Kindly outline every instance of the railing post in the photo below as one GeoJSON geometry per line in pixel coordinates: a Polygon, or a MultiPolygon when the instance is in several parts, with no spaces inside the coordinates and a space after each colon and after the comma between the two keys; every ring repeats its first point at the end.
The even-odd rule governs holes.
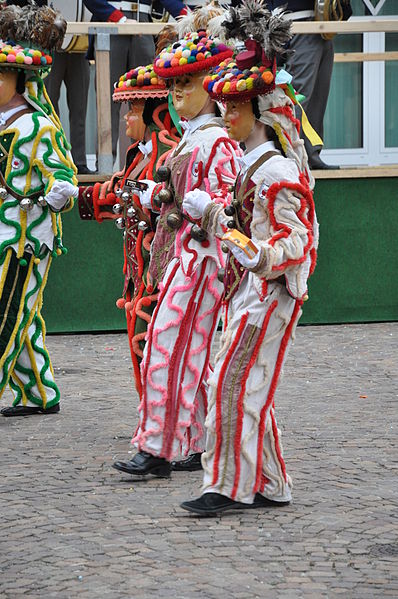
{"type": "Polygon", "coordinates": [[[89,34],[96,34],[96,51],[95,55],[96,71],[97,126],[98,146],[98,172],[102,174],[111,174],[113,169],[112,142],[111,113],[111,92],[110,69],[110,35],[119,33],[117,28],[113,28],[89,27],[89,34]]]}

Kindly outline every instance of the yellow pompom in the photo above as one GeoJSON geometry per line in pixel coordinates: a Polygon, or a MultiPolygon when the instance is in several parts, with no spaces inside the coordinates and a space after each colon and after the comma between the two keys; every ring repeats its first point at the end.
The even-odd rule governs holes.
{"type": "Polygon", "coordinates": [[[59,257],[62,253],[62,250],[59,248],[57,248],[56,253],[59,257]]]}
{"type": "Polygon", "coordinates": [[[41,261],[40,258],[36,258],[35,257],[34,262],[36,265],[40,264],[41,261]]]}

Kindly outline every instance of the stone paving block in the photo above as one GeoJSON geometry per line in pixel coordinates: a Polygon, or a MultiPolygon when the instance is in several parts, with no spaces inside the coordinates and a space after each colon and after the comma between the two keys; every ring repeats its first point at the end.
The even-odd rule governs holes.
{"type": "MultiPolygon", "coordinates": [[[[146,599],[171,597],[175,599],[337,599],[398,598],[398,551],[396,513],[398,490],[397,419],[398,323],[378,324],[299,328],[275,402],[279,425],[282,429],[287,467],[294,480],[294,501],[285,509],[230,513],[210,520],[192,517],[179,508],[180,501],[200,494],[201,473],[174,473],[168,481],[149,477],[144,481],[121,475],[111,468],[112,461],[133,455],[130,439],[136,425],[138,398],[133,391],[128,342],[125,334],[49,336],[48,343],[63,398],[60,415],[11,419],[0,418],[0,553],[0,597],[7,599],[146,599]]],[[[10,394],[4,394],[3,406],[10,402],[10,394]]]]}

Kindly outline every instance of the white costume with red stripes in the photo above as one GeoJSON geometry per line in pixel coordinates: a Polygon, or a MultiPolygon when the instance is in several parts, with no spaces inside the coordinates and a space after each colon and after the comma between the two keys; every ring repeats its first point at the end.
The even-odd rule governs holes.
{"type": "MultiPolygon", "coordinates": [[[[221,251],[219,240],[211,236],[203,244],[190,236],[191,223],[185,220],[173,238],[167,230],[166,215],[170,208],[163,206],[151,252],[152,265],[161,271],[160,296],[149,327],[141,368],[143,392],[139,409],[140,419],[138,430],[133,439],[139,450],[170,460],[178,454],[203,451],[205,443],[204,421],[207,409],[206,381],[212,342],[220,316],[223,285],[217,278],[218,270],[224,263],[225,254],[221,251]]],[[[213,193],[235,181],[238,169],[236,161],[236,144],[227,137],[220,120],[209,114],[190,120],[183,138],[166,163],[170,166],[177,205],[181,206],[185,193],[195,188],[213,193]]]]}
{"type": "MultiPolygon", "coordinates": [[[[273,154],[251,176],[252,193],[245,196],[251,207],[250,237],[261,249],[261,256],[255,272],[245,271],[236,290],[227,302],[226,313],[226,329],[223,336],[222,347],[216,359],[214,372],[209,381],[211,388],[207,421],[207,437],[206,452],[202,458],[204,469],[204,493],[218,493],[240,502],[251,504],[257,491],[275,501],[289,501],[291,497],[291,481],[286,472],[275,414],[274,402],[277,383],[301,312],[301,303],[307,292],[306,281],[315,264],[318,229],[311,192],[306,178],[300,174],[295,161],[273,154]]],[[[274,151],[273,142],[267,142],[245,156],[243,169],[238,179],[242,184],[246,170],[268,151],[274,151]]],[[[210,230],[215,230],[228,220],[215,205],[206,212],[210,230]]]]}

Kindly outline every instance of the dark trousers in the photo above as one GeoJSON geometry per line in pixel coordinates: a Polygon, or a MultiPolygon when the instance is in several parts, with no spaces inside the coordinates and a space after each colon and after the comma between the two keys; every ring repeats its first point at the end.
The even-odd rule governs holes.
{"type": "Polygon", "coordinates": [[[69,113],[71,151],[74,161],[77,166],[86,166],[86,146],[85,133],[87,106],[90,74],[89,69],[89,63],[83,54],[78,53],[56,52],[51,72],[45,81],[49,96],[57,114],[59,114],[58,102],[59,102],[61,84],[64,80],[66,88],[69,113]]]}
{"type": "MultiPolygon", "coordinates": [[[[129,36],[121,35],[119,36],[111,36],[110,49],[110,67],[111,93],[113,93],[113,86],[126,71],[138,66],[145,66],[153,62],[155,55],[155,49],[153,36],[149,35],[135,36],[129,36]]],[[[119,135],[119,123],[120,103],[112,102],[111,111],[112,137],[112,151],[114,159],[116,155],[117,145],[119,135]]],[[[149,22],[149,15],[141,12],[139,22],[149,22]]],[[[127,17],[133,19],[137,19],[137,14],[132,12],[125,12],[127,17]]]]}
{"type": "MultiPolygon", "coordinates": [[[[286,64],[286,69],[292,76],[294,89],[306,97],[302,104],[311,124],[323,140],[323,124],[329,92],[333,66],[334,53],[332,40],[324,40],[319,34],[293,35],[290,46],[294,53],[286,64]]],[[[310,164],[312,159],[317,158],[322,146],[312,146],[303,134],[304,141],[310,164]]]]}

